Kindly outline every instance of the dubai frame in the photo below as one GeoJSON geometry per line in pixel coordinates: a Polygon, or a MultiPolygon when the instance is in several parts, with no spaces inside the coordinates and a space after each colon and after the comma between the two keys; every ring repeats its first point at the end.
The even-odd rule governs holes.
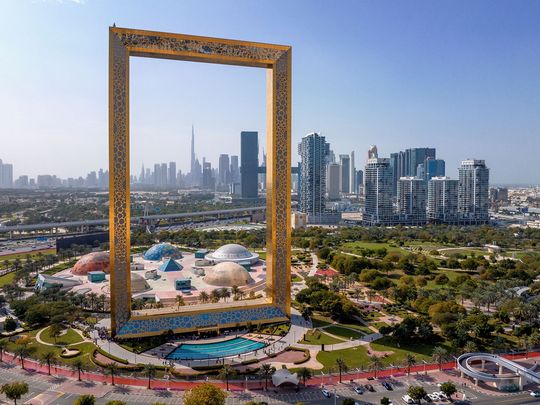
{"type": "Polygon", "coordinates": [[[112,334],[119,337],[132,337],[156,335],[169,332],[181,332],[266,323],[290,319],[290,256],[291,120],[291,47],[287,46],[121,28],[109,27],[109,195],[110,261],[111,325],[112,334]],[[129,136],[129,56],[169,59],[262,68],[267,70],[267,245],[267,295],[265,299],[228,302],[226,306],[186,306],[176,311],[172,308],[144,312],[131,310],[130,266],[130,187],[129,136]]]}

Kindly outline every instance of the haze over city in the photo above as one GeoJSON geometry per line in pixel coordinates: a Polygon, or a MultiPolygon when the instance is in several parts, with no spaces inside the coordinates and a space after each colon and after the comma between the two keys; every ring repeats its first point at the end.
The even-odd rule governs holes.
{"type": "MultiPolygon", "coordinates": [[[[540,105],[540,31],[537,26],[540,4],[532,2],[410,2],[406,3],[350,2],[338,8],[323,2],[205,2],[159,3],[150,9],[139,2],[100,2],[90,1],[6,2],[0,21],[1,36],[18,39],[4,42],[4,62],[0,67],[0,107],[4,113],[0,125],[3,160],[14,164],[15,176],[49,173],[62,177],[81,176],[100,167],[107,168],[107,26],[113,25],[293,45],[293,148],[307,132],[317,131],[325,135],[336,153],[356,152],[358,166],[363,167],[369,145],[376,143],[382,156],[411,147],[437,147],[438,155],[447,162],[447,172],[454,177],[461,160],[469,158],[485,159],[491,170],[491,183],[537,184],[540,167],[537,155],[540,146],[538,109],[540,105]]],[[[220,153],[239,154],[241,130],[259,130],[261,150],[265,132],[265,71],[257,69],[131,58],[131,78],[132,173],[137,174],[143,162],[149,166],[155,162],[176,161],[180,170],[189,170],[191,124],[195,124],[197,155],[216,163],[220,153]]]]}

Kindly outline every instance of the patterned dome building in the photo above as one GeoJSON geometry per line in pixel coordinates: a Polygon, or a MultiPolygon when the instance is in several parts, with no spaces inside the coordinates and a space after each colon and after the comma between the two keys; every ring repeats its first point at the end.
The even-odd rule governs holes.
{"type": "Polygon", "coordinates": [[[75,275],[82,276],[86,275],[92,271],[102,271],[109,274],[110,258],[108,252],[93,252],[83,256],[76,262],[75,266],[71,269],[71,273],[75,275]]]}
{"type": "Polygon", "coordinates": [[[228,244],[219,248],[215,251],[206,255],[205,258],[215,263],[228,262],[241,263],[245,263],[254,264],[259,261],[259,254],[251,252],[243,246],[236,244],[228,244]]]}
{"type": "Polygon", "coordinates": [[[163,257],[169,257],[173,259],[181,259],[182,255],[181,251],[176,247],[168,243],[160,243],[152,246],[144,253],[143,257],[145,260],[158,261],[163,259],[163,257]]]}
{"type": "Polygon", "coordinates": [[[251,283],[254,281],[248,271],[243,267],[237,263],[231,262],[221,262],[209,269],[203,280],[208,284],[215,286],[222,286],[229,287],[236,286],[240,287],[251,283]]]}

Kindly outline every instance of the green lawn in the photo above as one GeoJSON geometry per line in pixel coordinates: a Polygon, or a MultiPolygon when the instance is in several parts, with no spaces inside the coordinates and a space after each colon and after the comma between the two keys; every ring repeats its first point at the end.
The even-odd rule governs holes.
{"type": "Polygon", "coordinates": [[[391,326],[388,323],[384,322],[374,322],[372,323],[369,324],[377,329],[380,329],[382,327],[391,326]]]}
{"type": "Polygon", "coordinates": [[[318,314],[311,316],[312,323],[314,328],[316,328],[324,326],[333,324],[334,322],[331,318],[318,314]]]}
{"type": "Polygon", "coordinates": [[[47,343],[61,345],[68,345],[82,342],[83,340],[81,336],[71,328],[67,330],[65,334],[56,338],[56,340],[50,336],[50,328],[46,328],[40,335],[41,340],[47,343]]]}
{"type": "Polygon", "coordinates": [[[13,282],[13,281],[15,277],[15,272],[11,272],[4,275],[0,276],[0,288],[13,282]]]}
{"type": "Polygon", "coordinates": [[[322,345],[320,344],[330,345],[343,342],[343,340],[337,339],[326,334],[320,331],[309,330],[305,336],[305,340],[301,340],[300,343],[304,344],[315,345],[322,345]]]}
{"type": "Polygon", "coordinates": [[[338,325],[340,325],[355,329],[364,334],[369,334],[374,333],[366,326],[357,324],[347,323],[341,323],[338,325]]]}
{"type": "Polygon", "coordinates": [[[348,340],[352,338],[353,340],[360,339],[365,334],[355,330],[349,329],[334,325],[325,328],[322,330],[336,336],[341,337],[348,340]]]}
{"type": "Polygon", "coordinates": [[[18,258],[22,260],[25,260],[28,254],[30,258],[34,259],[38,257],[38,252],[41,252],[42,255],[55,254],[56,254],[56,249],[52,248],[50,249],[45,249],[40,251],[36,251],[32,253],[19,253],[4,255],[0,256],[0,261],[9,260],[9,261],[14,260],[18,258]]]}
{"type": "Polygon", "coordinates": [[[345,242],[342,246],[345,250],[349,250],[353,253],[360,254],[361,249],[371,249],[375,250],[379,249],[384,248],[389,252],[399,252],[404,253],[403,249],[397,246],[392,246],[388,243],[367,242],[359,241],[353,242],[345,242]]]}
{"type": "MultiPolygon", "coordinates": [[[[371,347],[375,350],[380,351],[393,351],[394,353],[382,359],[384,366],[403,364],[408,352],[415,356],[418,363],[421,363],[422,360],[431,360],[431,354],[435,346],[439,346],[446,347],[442,344],[429,345],[425,344],[414,344],[397,346],[388,336],[371,343],[371,347]]],[[[332,367],[336,372],[335,362],[338,357],[344,359],[349,368],[361,368],[368,369],[370,362],[367,349],[363,346],[353,348],[333,351],[332,352],[326,351],[318,353],[316,358],[324,366],[323,371],[326,372],[332,367]]]]}
{"type": "Polygon", "coordinates": [[[57,273],[63,270],[70,268],[74,266],[77,260],[73,260],[71,261],[54,266],[44,271],[43,270],[43,274],[52,275],[57,273]]]}
{"type": "Polygon", "coordinates": [[[294,282],[301,282],[302,280],[303,279],[299,276],[295,274],[295,275],[292,276],[291,281],[294,282]]]}

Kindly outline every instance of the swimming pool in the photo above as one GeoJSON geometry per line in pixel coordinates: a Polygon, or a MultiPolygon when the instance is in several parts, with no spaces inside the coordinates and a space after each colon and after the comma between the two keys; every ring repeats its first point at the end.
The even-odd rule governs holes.
{"type": "Polygon", "coordinates": [[[191,344],[182,344],[170,353],[167,355],[167,359],[176,360],[197,360],[217,358],[232,356],[257,350],[267,346],[263,343],[244,338],[237,337],[224,341],[211,343],[191,344]]]}

